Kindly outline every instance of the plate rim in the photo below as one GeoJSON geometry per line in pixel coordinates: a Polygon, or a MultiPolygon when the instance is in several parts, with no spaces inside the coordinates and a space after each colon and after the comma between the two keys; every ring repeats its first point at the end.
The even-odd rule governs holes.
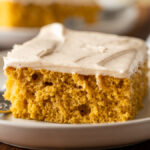
{"type": "Polygon", "coordinates": [[[14,31],[12,32],[17,31],[32,31],[30,30],[35,31],[33,30],[37,31],[38,30],[39,32],[40,28],[41,27],[10,27],[0,26],[0,32],[3,32],[14,31]]]}
{"type": "MultiPolygon", "coordinates": [[[[53,128],[58,129],[76,129],[81,128],[79,129],[84,128],[106,128],[111,127],[126,126],[138,124],[150,123],[150,117],[148,117],[140,119],[131,120],[123,122],[107,123],[88,124],[64,124],[52,123],[41,121],[31,120],[16,118],[15,119],[23,121],[32,121],[31,123],[27,122],[18,122],[16,123],[15,121],[7,120],[8,119],[4,120],[1,120],[1,116],[0,119],[0,125],[5,125],[13,127],[19,127],[23,128],[23,127],[27,128],[46,129],[48,128],[55,129],[53,128]],[[41,125],[42,123],[42,127],[41,125]]],[[[13,115],[12,117],[14,118],[13,115]]]]}

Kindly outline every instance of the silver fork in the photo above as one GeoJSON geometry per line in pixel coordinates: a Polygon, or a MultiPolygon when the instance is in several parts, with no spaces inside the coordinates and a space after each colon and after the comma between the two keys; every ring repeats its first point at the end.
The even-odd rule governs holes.
{"type": "Polygon", "coordinates": [[[4,114],[12,112],[10,110],[11,102],[7,100],[4,100],[3,95],[2,97],[3,93],[4,92],[0,92],[0,114],[3,113],[4,114]]]}

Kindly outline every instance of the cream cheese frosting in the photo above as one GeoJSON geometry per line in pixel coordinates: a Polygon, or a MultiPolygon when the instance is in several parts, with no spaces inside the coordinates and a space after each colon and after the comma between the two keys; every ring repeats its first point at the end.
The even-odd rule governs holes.
{"type": "Polygon", "coordinates": [[[25,5],[32,4],[43,5],[47,5],[55,3],[66,4],[81,5],[87,5],[96,4],[94,3],[98,4],[98,1],[96,0],[0,0],[1,1],[11,2],[15,3],[19,3],[25,5]]]}
{"type": "Polygon", "coordinates": [[[6,57],[4,57],[4,69],[11,66],[16,68],[29,67],[35,69],[45,69],[58,72],[71,73],[76,73],[86,75],[100,75],[98,74],[113,76],[121,78],[127,78],[134,73],[138,69],[139,65],[144,63],[145,59],[147,59],[147,47],[143,41],[139,39],[114,35],[92,32],[74,31],[66,28],[62,25],[56,23],[43,27],[38,35],[33,39],[27,42],[22,45],[16,45],[11,52],[8,53],[6,57]]]}

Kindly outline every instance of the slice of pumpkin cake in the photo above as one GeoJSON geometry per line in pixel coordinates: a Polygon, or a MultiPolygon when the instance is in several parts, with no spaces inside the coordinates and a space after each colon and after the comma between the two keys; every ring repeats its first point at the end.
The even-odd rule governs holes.
{"type": "Polygon", "coordinates": [[[75,31],[67,29],[62,24],[52,24],[42,28],[38,36],[22,45],[16,45],[10,53],[4,59],[4,67],[7,78],[6,89],[4,96],[6,100],[10,100],[12,104],[11,109],[13,116],[18,118],[31,119],[57,123],[92,123],[119,122],[134,119],[138,111],[142,106],[142,102],[147,90],[147,74],[148,70],[147,65],[147,48],[144,42],[140,39],[100,33],[75,31]]]}
{"type": "Polygon", "coordinates": [[[63,23],[67,21],[69,20],[67,19],[77,19],[77,20],[85,22],[87,24],[91,24],[97,22],[98,18],[100,18],[100,14],[101,8],[96,0],[0,0],[0,26],[5,27],[40,27],[47,24],[55,22],[59,22],[63,23]]]}

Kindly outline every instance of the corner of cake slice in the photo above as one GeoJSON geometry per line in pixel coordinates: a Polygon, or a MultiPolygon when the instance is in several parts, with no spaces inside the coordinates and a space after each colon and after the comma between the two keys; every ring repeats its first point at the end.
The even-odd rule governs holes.
{"type": "Polygon", "coordinates": [[[42,28],[40,33],[33,39],[21,45],[16,45],[13,49],[4,59],[4,69],[7,77],[6,90],[4,95],[5,99],[10,100],[12,104],[11,109],[13,116],[17,118],[31,119],[56,123],[101,123],[120,122],[134,119],[138,111],[142,106],[142,102],[147,90],[147,74],[148,70],[147,65],[147,48],[145,44],[142,40],[134,38],[107,34],[90,32],[75,31],[67,29],[62,24],[52,24],[42,28]]]}

